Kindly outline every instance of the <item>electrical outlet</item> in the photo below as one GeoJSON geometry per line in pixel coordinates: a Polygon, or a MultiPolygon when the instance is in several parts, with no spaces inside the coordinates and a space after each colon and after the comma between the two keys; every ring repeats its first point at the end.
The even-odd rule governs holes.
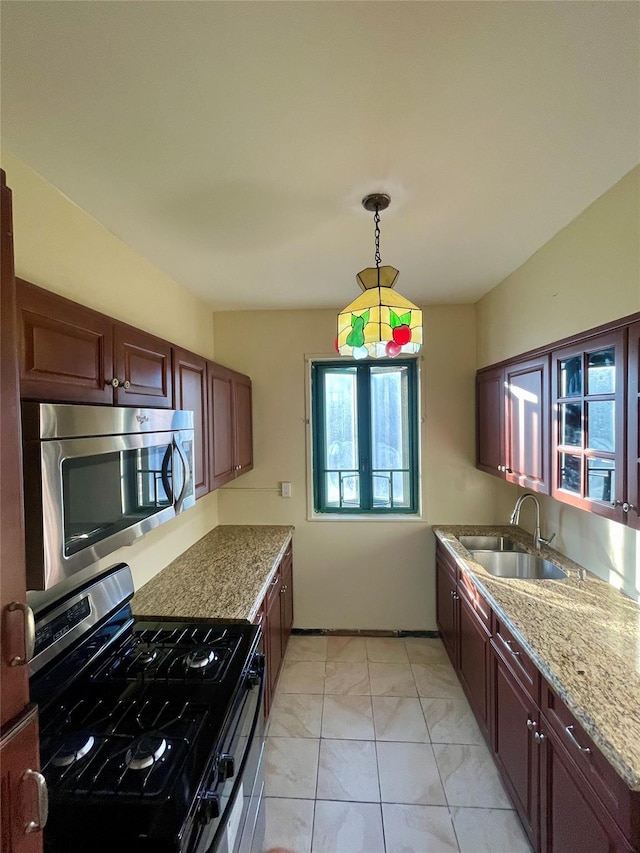
{"type": "Polygon", "coordinates": [[[291,482],[281,482],[281,497],[286,498],[291,498],[292,494],[292,486],[291,482]]]}

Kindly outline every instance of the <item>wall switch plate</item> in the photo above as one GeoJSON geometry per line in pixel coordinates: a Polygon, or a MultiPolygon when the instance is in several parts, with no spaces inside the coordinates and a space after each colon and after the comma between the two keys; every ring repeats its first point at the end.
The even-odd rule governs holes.
{"type": "Polygon", "coordinates": [[[291,482],[281,482],[281,497],[286,498],[291,498],[292,494],[292,486],[291,482]]]}

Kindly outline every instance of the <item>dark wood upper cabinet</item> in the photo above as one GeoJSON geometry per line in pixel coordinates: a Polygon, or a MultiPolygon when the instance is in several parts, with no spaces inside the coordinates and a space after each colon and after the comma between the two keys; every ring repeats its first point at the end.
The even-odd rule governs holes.
{"type": "Polygon", "coordinates": [[[23,398],[37,400],[105,404],[113,404],[113,321],[78,304],[22,280],[17,279],[20,382],[20,393],[23,398]]]}
{"type": "Polygon", "coordinates": [[[115,375],[119,381],[114,390],[114,401],[116,405],[162,408],[173,408],[172,357],[172,347],[170,343],[124,324],[116,323],[114,327],[114,357],[115,375]]]}
{"type": "Polygon", "coordinates": [[[628,385],[627,408],[627,481],[626,497],[627,509],[627,524],[640,531],[640,321],[631,325],[628,330],[628,385]]]}
{"type": "Polygon", "coordinates": [[[478,372],[476,379],[476,393],[477,467],[486,472],[530,489],[546,494],[550,492],[549,461],[549,355],[523,361],[516,361],[504,367],[492,368],[478,372]]]}
{"type": "Polygon", "coordinates": [[[504,380],[502,368],[479,371],[476,381],[476,464],[479,469],[496,476],[504,477],[505,469],[504,446],[504,380]]]}
{"type": "Polygon", "coordinates": [[[210,487],[214,489],[245,473],[253,467],[252,411],[251,399],[252,389],[251,380],[245,376],[213,362],[208,364],[209,401],[211,417],[210,428],[210,487]]]}
{"type": "Polygon", "coordinates": [[[504,368],[505,412],[505,451],[506,467],[505,476],[508,481],[547,495],[550,490],[549,437],[549,355],[537,358],[518,363],[504,368]]]}
{"type": "Polygon", "coordinates": [[[172,393],[171,344],[158,338],[114,320],[65,298],[18,279],[20,393],[23,398],[43,401],[171,408],[173,404],[172,393]]]}
{"type": "Polygon", "coordinates": [[[209,492],[209,412],[207,402],[207,360],[202,357],[174,347],[173,356],[173,379],[175,406],[179,409],[192,410],[194,415],[195,481],[196,499],[209,492]]]}
{"type": "Polygon", "coordinates": [[[552,394],[553,412],[552,465],[553,477],[552,496],[556,499],[617,521],[625,521],[626,515],[622,508],[625,500],[625,453],[626,330],[616,330],[557,350],[552,353],[552,394]]]}

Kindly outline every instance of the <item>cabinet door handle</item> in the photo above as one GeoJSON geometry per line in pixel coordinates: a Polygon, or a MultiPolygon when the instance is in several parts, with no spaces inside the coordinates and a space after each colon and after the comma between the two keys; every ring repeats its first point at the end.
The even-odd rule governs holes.
{"type": "Polygon", "coordinates": [[[537,722],[533,721],[529,717],[526,724],[529,731],[531,731],[537,728],[537,722]]]}
{"type": "Polygon", "coordinates": [[[536,731],[534,734],[534,738],[537,743],[539,744],[543,742],[546,738],[546,737],[547,736],[542,733],[536,731]]]}
{"type": "Polygon", "coordinates": [[[118,388],[120,384],[120,383],[117,377],[113,377],[111,380],[107,381],[107,383],[106,384],[111,386],[114,388],[118,388]]]}
{"type": "Polygon", "coordinates": [[[280,591],[280,594],[284,594],[287,590],[287,586],[285,585],[284,584],[280,591]]]}
{"type": "Polygon", "coordinates": [[[591,749],[587,747],[582,747],[577,740],[573,732],[575,726],[571,725],[565,726],[565,731],[571,741],[574,745],[581,753],[586,754],[591,754],[591,749]]]}
{"type": "Polygon", "coordinates": [[[29,606],[24,603],[14,601],[9,604],[7,608],[10,612],[20,611],[22,613],[24,622],[24,645],[25,651],[24,656],[17,655],[10,659],[10,667],[19,666],[27,664],[33,656],[35,645],[35,622],[33,612],[29,606]]]}
{"type": "Polygon", "coordinates": [[[128,390],[130,388],[131,384],[129,380],[126,380],[122,383],[121,383],[124,388],[124,389],[128,390]]]}
{"type": "Polygon", "coordinates": [[[21,781],[25,783],[32,780],[36,784],[38,809],[37,819],[28,821],[25,826],[25,833],[30,833],[42,831],[47,823],[48,815],[48,791],[46,781],[42,774],[31,769],[27,769],[24,773],[21,781]]]}
{"type": "Polygon", "coordinates": [[[628,513],[632,509],[636,509],[634,506],[625,501],[614,500],[610,503],[612,507],[621,507],[624,513],[628,513]]]}

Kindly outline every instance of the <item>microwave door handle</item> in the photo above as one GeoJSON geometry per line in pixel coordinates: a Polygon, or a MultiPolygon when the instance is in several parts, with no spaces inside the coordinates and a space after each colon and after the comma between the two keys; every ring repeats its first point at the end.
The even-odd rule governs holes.
{"type": "Polygon", "coordinates": [[[163,485],[168,499],[173,503],[173,492],[171,483],[169,477],[169,465],[172,459],[172,446],[170,443],[166,450],[161,467],[161,476],[163,485]]]}
{"type": "Polygon", "coordinates": [[[175,503],[175,511],[177,515],[180,511],[181,513],[183,503],[188,489],[190,473],[189,470],[189,461],[181,445],[181,442],[174,439],[174,446],[182,463],[183,469],[183,484],[179,495],[175,503]]]}

